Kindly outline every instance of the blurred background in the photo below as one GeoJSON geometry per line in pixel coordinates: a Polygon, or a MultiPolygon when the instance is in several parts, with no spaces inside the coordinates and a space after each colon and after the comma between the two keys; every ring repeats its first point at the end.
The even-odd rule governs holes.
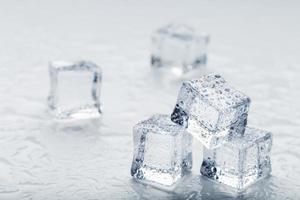
{"type": "Polygon", "coordinates": [[[251,199],[298,199],[300,194],[300,135],[300,114],[299,110],[300,84],[300,50],[299,1],[264,0],[260,1],[198,1],[194,0],[180,1],[163,0],[159,1],[106,0],[60,0],[44,1],[30,0],[20,1],[0,1],[0,153],[0,199],[65,199],[251,199]],[[171,22],[187,23],[211,35],[208,51],[208,64],[198,73],[217,72],[224,76],[228,82],[251,97],[252,101],[248,125],[272,131],[274,138],[272,153],[272,176],[251,187],[242,194],[236,194],[229,189],[209,182],[199,176],[202,153],[201,143],[194,142],[194,165],[193,172],[176,190],[168,192],[137,184],[132,180],[129,173],[132,156],[132,126],[139,121],[148,117],[154,113],[171,113],[174,106],[182,78],[170,78],[154,73],[150,66],[151,35],[157,28],[171,22]],[[52,60],[79,60],[82,59],[92,60],[103,68],[103,82],[102,93],[103,115],[99,121],[80,125],[75,128],[62,128],[53,123],[52,117],[48,114],[46,100],[49,90],[48,62],[52,60]]]}

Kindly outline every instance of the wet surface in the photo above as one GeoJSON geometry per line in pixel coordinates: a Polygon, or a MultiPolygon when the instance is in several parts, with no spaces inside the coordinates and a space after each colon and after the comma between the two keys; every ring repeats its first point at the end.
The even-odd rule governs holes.
{"type": "Polygon", "coordinates": [[[280,1],[248,2],[204,2],[188,1],[178,4],[168,1],[159,2],[109,1],[48,1],[47,3],[31,0],[24,2],[11,1],[0,3],[1,35],[0,40],[0,160],[0,199],[113,199],[298,199],[300,188],[298,181],[300,177],[300,127],[299,100],[300,76],[299,59],[300,45],[298,20],[300,4],[295,1],[288,4],[280,1]],[[196,77],[208,72],[216,72],[222,74],[235,87],[249,95],[252,99],[249,116],[249,125],[272,131],[274,135],[274,142],[272,152],[272,176],[257,183],[244,192],[239,194],[224,186],[210,182],[199,175],[202,146],[194,141],[194,162],[193,173],[182,181],[174,191],[165,191],[138,184],[132,180],[129,173],[132,156],[132,126],[138,121],[147,118],[154,113],[171,113],[176,101],[176,97],[182,79],[164,75],[151,69],[149,65],[150,33],[156,28],[166,23],[177,20],[189,22],[211,34],[208,65],[192,76],[196,77]],[[78,122],[74,124],[66,124],[54,121],[47,111],[46,99],[49,91],[48,62],[57,59],[70,60],[89,59],[94,61],[103,68],[103,87],[102,91],[103,115],[100,120],[78,122]]]}

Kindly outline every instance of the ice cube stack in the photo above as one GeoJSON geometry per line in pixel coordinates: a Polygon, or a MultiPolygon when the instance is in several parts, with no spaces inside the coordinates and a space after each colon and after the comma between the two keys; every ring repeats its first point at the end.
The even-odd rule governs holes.
{"type": "Polygon", "coordinates": [[[172,186],[192,168],[192,157],[191,136],[201,142],[204,146],[203,155],[203,161],[200,171],[202,175],[217,182],[225,184],[240,190],[244,189],[258,180],[269,175],[271,171],[270,154],[272,143],[272,135],[270,132],[253,128],[247,126],[247,119],[250,102],[250,98],[232,87],[218,74],[210,74],[204,76],[199,79],[184,82],[179,92],[177,102],[171,116],[163,115],[156,115],[148,120],[141,122],[134,127],[134,154],[131,172],[132,176],[140,181],[156,185],[165,186],[172,186]]]}

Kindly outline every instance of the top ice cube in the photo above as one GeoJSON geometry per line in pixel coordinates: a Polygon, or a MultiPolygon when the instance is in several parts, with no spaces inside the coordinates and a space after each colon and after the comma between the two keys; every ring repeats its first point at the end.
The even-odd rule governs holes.
{"type": "MultiPolygon", "coordinates": [[[[171,116],[172,121],[183,126],[187,127],[189,132],[193,132],[198,129],[205,129],[208,134],[215,134],[223,131],[227,129],[233,129],[239,125],[241,135],[243,133],[246,122],[248,110],[250,102],[250,98],[228,85],[220,75],[216,74],[209,74],[211,75],[206,75],[196,80],[186,81],[183,83],[178,96],[176,106],[171,116]],[[232,126],[233,124],[237,124],[236,126],[232,126]]],[[[203,136],[203,131],[201,133],[203,136]]]]}
{"type": "Polygon", "coordinates": [[[189,26],[182,24],[170,24],[157,30],[152,36],[152,51],[151,60],[152,66],[161,67],[171,67],[179,70],[183,73],[187,72],[201,65],[206,63],[207,56],[206,53],[206,47],[209,40],[209,36],[205,34],[200,34],[193,28],[189,26]]]}
{"type": "Polygon", "coordinates": [[[55,61],[50,63],[49,68],[51,85],[50,86],[50,94],[48,98],[48,102],[50,110],[55,114],[57,118],[64,119],[81,119],[98,117],[101,113],[100,104],[100,91],[101,87],[102,75],[101,68],[94,63],[89,61],[70,62],[62,61],[55,61]]]}

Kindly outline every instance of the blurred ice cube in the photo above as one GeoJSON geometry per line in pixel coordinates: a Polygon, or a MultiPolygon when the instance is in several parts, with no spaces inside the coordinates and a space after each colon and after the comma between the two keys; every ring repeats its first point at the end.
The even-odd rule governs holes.
{"type": "Polygon", "coordinates": [[[198,68],[202,65],[206,64],[207,58],[207,46],[209,39],[208,35],[204,34],[200,34],[193,28],[183,24],[169,24],[169,25],[162,27],[155,32],[152,36],[152,47],[151,62],[152,66],[159,68],[163,68],[170,67],[174,73],[180,74],[188,72],[193,69],[198,68]]]}
{"type": "Polygon", "coordinates": [[[199,79],[190,81],[185,81],[180,89],[176,105],[171,116],[172,121],[187,128],[187,131],[191,134],[208,148],[214,148],[220,145],[233,135],[242,135],[244,131],[247,121],[248,110],[250,103],[249,97],[229,86],[221,76],[216,74],[211,74],[203,76],[199,79]]]}
{"type": "Polygon", "coordinates": [[[95,63],[87,61],[74,62],[76,63],[61,61],[50,62],[49,68],[51,85],[50,86],[50,94],[48,98],[48,102],[50,110],[54,113],[57,118],[62,119],[82,119],[93,118],[97,117],[101,114],[100,103],[100,93],[102,78],[102,73],[100,67],[95,64],[95,63]]]}
{"type": "Polygon", "coordinates": [[[272,134],[269,132],[253,128],[246,127],[244,136],[234,138],[227,143],[218,148],[214,149],[215,150],[204,149],[203,162],[201,168],[201,174],[209,178],[237,189],[242,190],[260,179],[266,177],[270,174],[271,170],[270,153],[272,145],[272,134]]]}
{"type": "Polygon", "coordinates": [[[133,132],[134,138],[134,153],[131,171],[131,175],[138,180],[149,184],[163,186],[172,186],[187,172],[192,168],[192,139],[190,135],[185,132],[185,129],[171,121],[169,116],[165,115],[155,115],[147,120],[141,122],[134,126],[133,132]]]}

